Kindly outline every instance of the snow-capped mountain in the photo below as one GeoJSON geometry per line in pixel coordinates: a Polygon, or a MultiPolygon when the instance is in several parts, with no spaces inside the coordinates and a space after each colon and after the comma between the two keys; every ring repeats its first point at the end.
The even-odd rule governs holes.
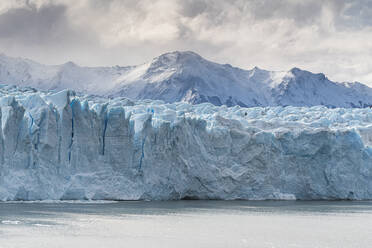
{"type": "Polygon", "coordinates": [[[76,90],[85,93],[115,97],[122,96],[134,99],[158,99],[167,102],[174,102],[183,101],[191,103],[211,102],[215,105],[239,106],[307,106],[324,105],[330,107],[364,107],[372,105],[372,89],[360,83],[338,83],[330,81],[324,74],[316,74],[296,68],[286,71],[268,71],[256,67],[251,70],[245,70],[226,64],[219,64],[211,62],[192,52],[171,52],[154,58],[151,62],[136,66],[120,67],[81,67],[71,62],[60,65],[48,66],[37,63],[27,59],[13,58],[0,54],[0,83],[34,87],[45,90],[55,89],[60,90],[67,88],[76,90]]]}

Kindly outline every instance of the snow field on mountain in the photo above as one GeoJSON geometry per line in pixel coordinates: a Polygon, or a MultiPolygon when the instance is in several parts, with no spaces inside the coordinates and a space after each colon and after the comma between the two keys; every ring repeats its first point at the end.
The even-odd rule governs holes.
{"type": "Polygon", "coordinates": [[[207,60],[192,52],[180,52],[176,51],[159,56],[146,63],[137,66],[89,67],[82,67],[70,62],[60,65],[43,65],[27,59],[8,57],[0,54],[0,83],[21,86],[30,86],[42,90],[57,90],[72,89],[85,94],[92,94],[109,97],[124,97],[136,100],[150,99],[155,100],[161,100],[167,103],[184,102],[195,104],[208,102],[218,106],[222,105],[247,107],[266,106],[305,106],[309,107],[321,105],[329,107],[360,108],[372,106],[372,89],[360,83],[339,83],[331,81],[323,73],[314,73],[296,68],[286,71],[269,71],[255,67],[249,71],[226,64],[218,64],[207,60]]]}

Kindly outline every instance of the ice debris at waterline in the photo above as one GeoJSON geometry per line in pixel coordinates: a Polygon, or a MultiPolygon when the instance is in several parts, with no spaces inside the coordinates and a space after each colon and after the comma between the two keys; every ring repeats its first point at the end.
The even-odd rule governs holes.
{"type": "Polygon", "coordinates": [[[30,88],[19,88],[2,85],[0,89],[1,124],[0,141],[0,200],[10,200],[107,199],[134,200],[138,199],[155,200],[195,198],[200,199],[372,199],[372,109],[329,109],[325,107],[270,107],[264,108],[218,107],[208,103],[197,105],[182,103],[166,104],[160,101],[132,101],[123,98],[107,99],[94,96],[79,96],[72,91],[50,92],[39,92],[30,88]]]}

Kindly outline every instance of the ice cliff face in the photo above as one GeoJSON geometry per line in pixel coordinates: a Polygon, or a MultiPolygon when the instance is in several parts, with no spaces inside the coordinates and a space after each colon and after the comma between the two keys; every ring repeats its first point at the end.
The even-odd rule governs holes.
{"type": "Polygon", "coordinates": [[[72,91],[50,92],[39,92],[31,88],[20,88],[2,85],[0,89],[0,200],[81,199],[116,199],[127,200],[146,199],[157,200],[190,198],[207,199],[372,199],[372,109],[330,109],[323,107],[272,107],[264,108],[218,107],[208,103],[193,105],[186,103],[167,104],[161,101],[132,101],[122,98],[109,99],[76,94],[72,91]]]}
{"type": "Polygon", "coordinates": [[[328,80],[324,74],[316,74],[296,68],[286,72],[276,72],[263,70],[256,67],[251,70],[244,70],[228,65],[223,65],[211,62],[192,52],[174,52],[164,54],[143,65],[124,67],[81,67],[71,62],[62,65],[52,66],[46,66],[26,59],[12,58],[0,54],[0,83],[34,87],[44,90],[55,90],[72,89],[84,93],[115,97],[125,97],[137,100],[149,99],[162,100],[168,103],[183,101],[194,104],[208,102],[218,106],[222,105],[233,106],[238,105],[243,107],[262,106],[313,106],[322,105],[330,107],[361,107],[372,106],[372,89],[359,83],[338,83],[328,80]]]}

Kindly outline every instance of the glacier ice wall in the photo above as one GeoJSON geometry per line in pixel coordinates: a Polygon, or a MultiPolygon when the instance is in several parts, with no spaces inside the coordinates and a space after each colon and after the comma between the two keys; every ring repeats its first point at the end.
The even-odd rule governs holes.
{"type": "Polygon", "coordinates": [[[76,95],[73,91],[49,92],[39,92],[30,88],[20,88],[1,85],[0,90],[0,200],[86,199],[155,200],[193,198],[198,199],[372,199],[372,109],[328,109],[324,107],[269,107],[265,108],[217,107],[208,103],[197,105],[182,103],[166,104],[161,101],[131,101],[123,98],[107,99],[94,96],[76,95]]]}

